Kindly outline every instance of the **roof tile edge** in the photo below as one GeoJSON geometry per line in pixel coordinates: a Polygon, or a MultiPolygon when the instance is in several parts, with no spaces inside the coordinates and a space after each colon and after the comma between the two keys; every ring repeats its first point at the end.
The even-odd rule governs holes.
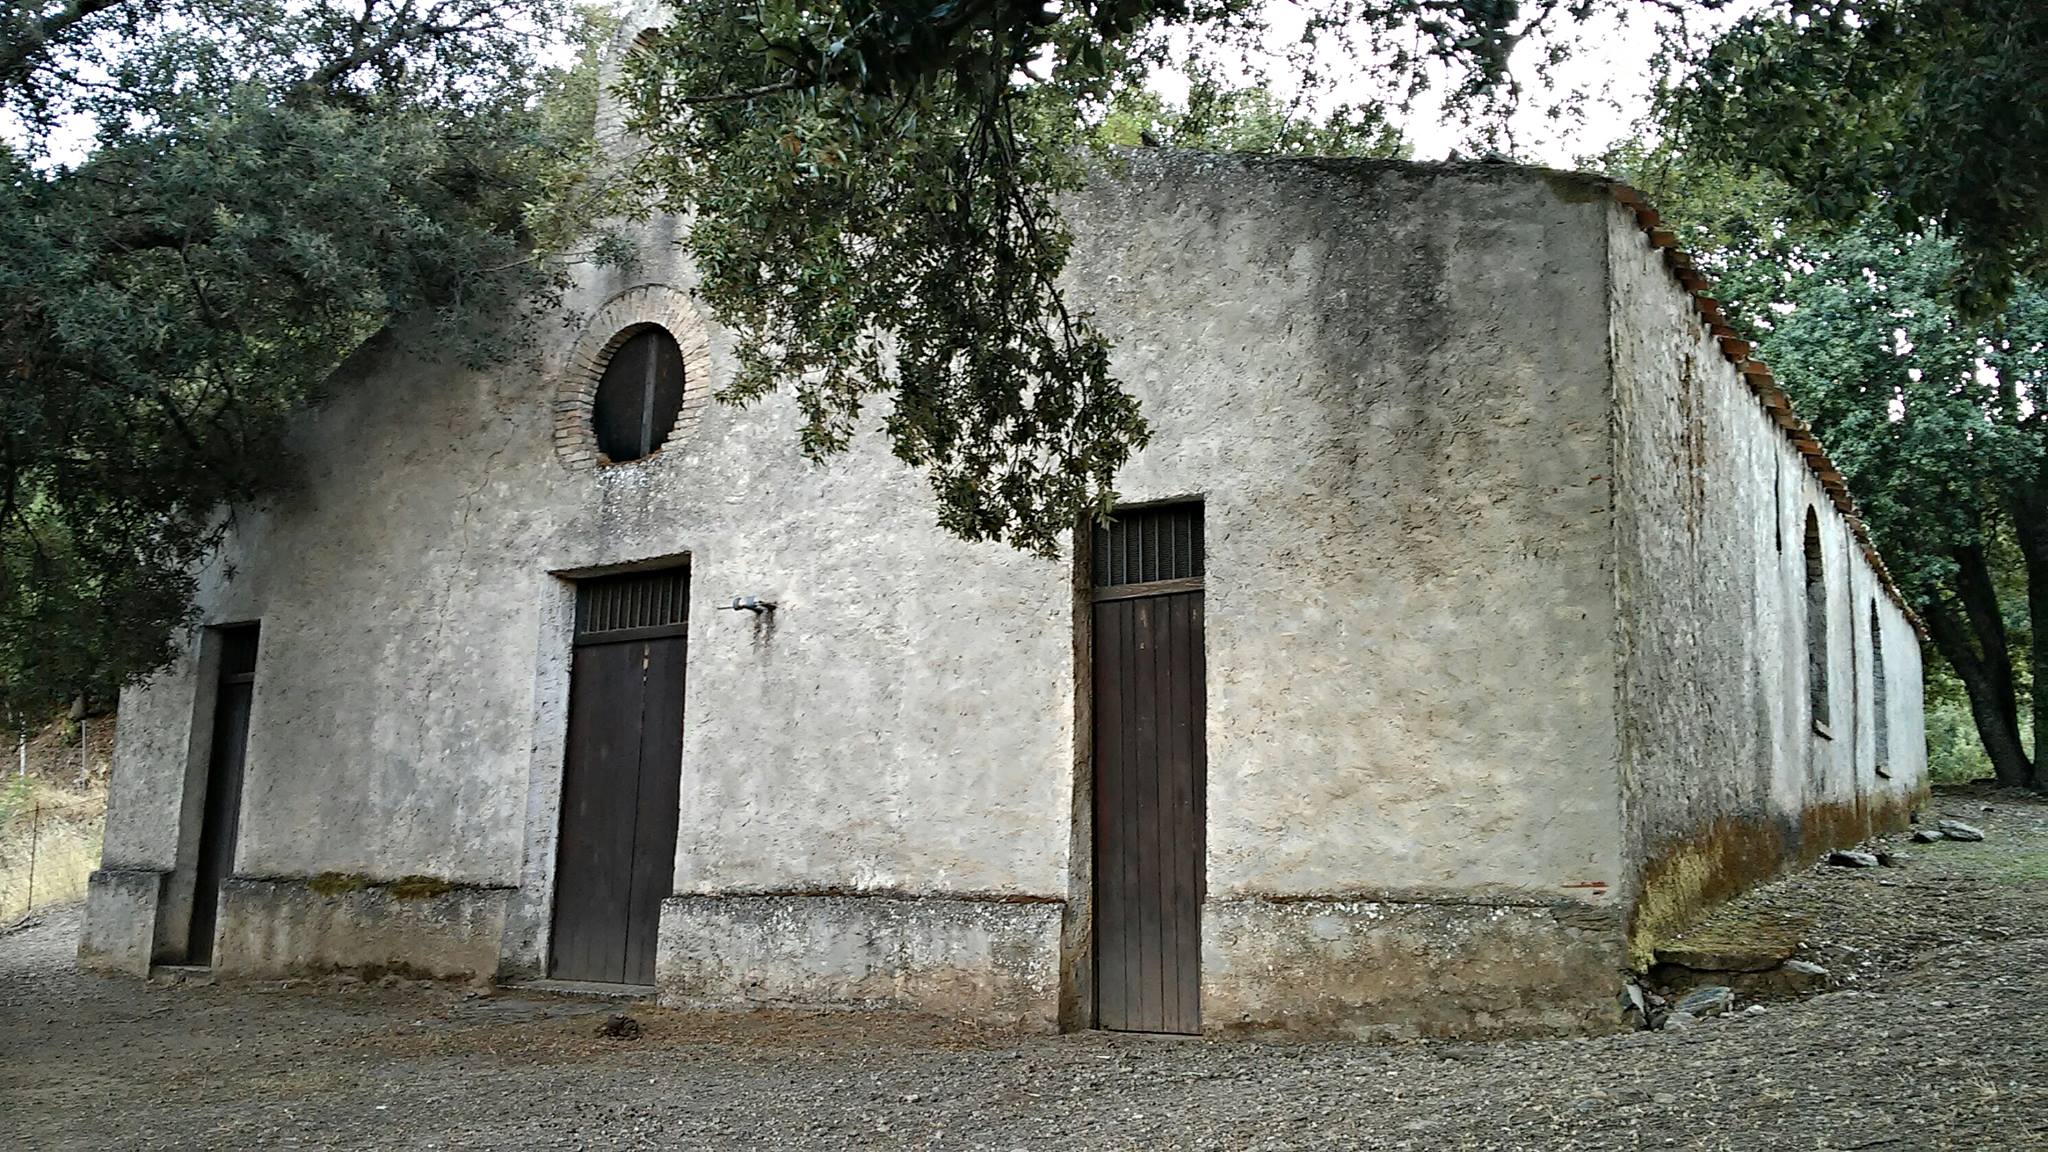
{"type": "Polygon", "coordinates": [[[1843,478],[1808,425],[1794,413],[1789,398],[1776,385],[1769,367],[1751,356],[1755,345],[1728,324],[1710,290],[1715,286],[1694,268],[1690,255],[1678,246],[1675,233],[1661,226],[1662,218],[1640,191],[1620,181],[1603,180],[1610,197],[1630,210],[1655,249],[1662,250],[1667,267],[1692,299],[1697,312],[1716,337],[1726,359],[1733,364],[1767,414],[1797,450],[1847,524],[1864,557],[1887,594],[1922,639],[1928,637],[1925,625],[1900,593],[1870,537],[1843,478]]]}

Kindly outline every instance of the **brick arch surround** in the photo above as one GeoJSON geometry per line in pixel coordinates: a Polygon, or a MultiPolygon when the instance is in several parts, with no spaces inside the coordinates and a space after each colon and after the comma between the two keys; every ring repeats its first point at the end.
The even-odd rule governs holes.
{"type": "Polygon", "coordinates": [[[554,388],[554,443],[557,456],[569,468],[582,469],[599,466],[600,456],[590,418],[596,390],[611,356],[630,336],[651,325],[667,330],[680,347],[684,371],[684,396],[674,425],[649,459],[686,438],[697,426],[712,395],[708,331],[687,292],[664,284],[649,284],[627,289],[608,299],[587,321],[554,388]]]}

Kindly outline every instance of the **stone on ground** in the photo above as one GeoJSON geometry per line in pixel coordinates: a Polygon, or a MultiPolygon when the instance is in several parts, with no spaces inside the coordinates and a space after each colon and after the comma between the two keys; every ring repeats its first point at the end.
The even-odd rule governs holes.
{"type": "Polygon", "coordinates": [[[1697,1019],[1725,1013],[1733,1009],[1736,996],[1731,988],[1720,984],[1693,989],[1677,1002],[1673,1015],[1688,1015],[1697,1019]]]}
{"type": "Polygon", "coordinates": [[[1952,819],[1942,819],[1939,826],[1945,838],[1962,841],[1981,841],[1985,838],[1982,830],[1963,821],[1952,819]]]}
{"type": "Polygon", "coordinates": [[[1658,944],[1655,950],[1655,962],[1701,972],[1763,972],[1772,970],[1796,954],[1808,925],[1802,920],[1752,918],[1718,923],[1658,944]]]}
{"type": "Polygon", "coordinates": [[[1828,853],[1827,863],[1837,866],[1863,868],[1879,866],[1880,862],[1877,856],[1868,852],[1857,850],[1839,850],[1828,853]]]}
{"type": "Polygon", "coordinates": [[[1806,961],[1794,959],[1786,961],[1779,971],[1780,983],[1791,991],[1800,992],[1824,986],[1830,975],[1829,970],[1820,965],[1806,961]]]}
{"type": "Polygon", "coordinates": [[[1648,1026],[1649,1007],[1642,989],[1633,982],[1625,982],[1618,996],[1618,1010],[1623,1024],[1644,1027],[1648,1026]]]}

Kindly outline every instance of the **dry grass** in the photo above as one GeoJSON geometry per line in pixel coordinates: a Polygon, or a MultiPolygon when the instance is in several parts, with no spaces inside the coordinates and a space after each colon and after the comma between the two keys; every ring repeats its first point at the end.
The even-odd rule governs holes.
{"type": "Polygon", "coordinates": [[[97,865],[101,853],[107,779],[114,749],[115,718],[108,714],[79,721],[58,718],[31,735],[24,746],[6,747],[7,755],[0,777],[0,926],[13,924],[31,910],[83,899],[89,874],[97,865]]]}
{"type": "Polygon", "coordinates": [[[61,723],[50,726],[29,744],[29,774],[0,776],[0,928],[23,917],[29,911],[86,897],[86,879],[100,860],[100,833],[106,822],[106,789],[103,762],[113,754],[113,724],[93,723],[84,744],[61,723]]]}
{"type": "Polygon", "coordinates": [[[88,877],[100,858],[106,796],[100,791],[70,791],[30,776],[13,778],[0,788],[0,926],[11,924],[35,908],[83,899],[88,877]]]}

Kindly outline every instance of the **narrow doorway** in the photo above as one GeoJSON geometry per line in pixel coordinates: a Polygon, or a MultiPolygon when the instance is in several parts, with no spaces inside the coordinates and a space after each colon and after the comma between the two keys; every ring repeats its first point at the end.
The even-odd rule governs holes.
{"type": "Polygon", "coordinates": [[[187,964],[211,966],[221,884],[233,872],[259,636],[256,623],[216,628],[220,657],[197,858],[192,910],[186,949],[187,964]]]}
{"type": "Polygon", "coordinates": [[[1200,918],[1205,891],[1205,685],[1202,506],[1197,502],[1125,510],[1094,533],[1091,620],[1093,718],[1095,1014],[1097,1026],[1108,1030],[1199,1034],[1200,918]]]}
{"type": "Polygon", "coordinates": [[[678,568],[578,582],[578,589],[549,974],[557,979],[638,985],[652,984],[661,904],[671,890],[679,813],[688,570],[678,568]]]}

